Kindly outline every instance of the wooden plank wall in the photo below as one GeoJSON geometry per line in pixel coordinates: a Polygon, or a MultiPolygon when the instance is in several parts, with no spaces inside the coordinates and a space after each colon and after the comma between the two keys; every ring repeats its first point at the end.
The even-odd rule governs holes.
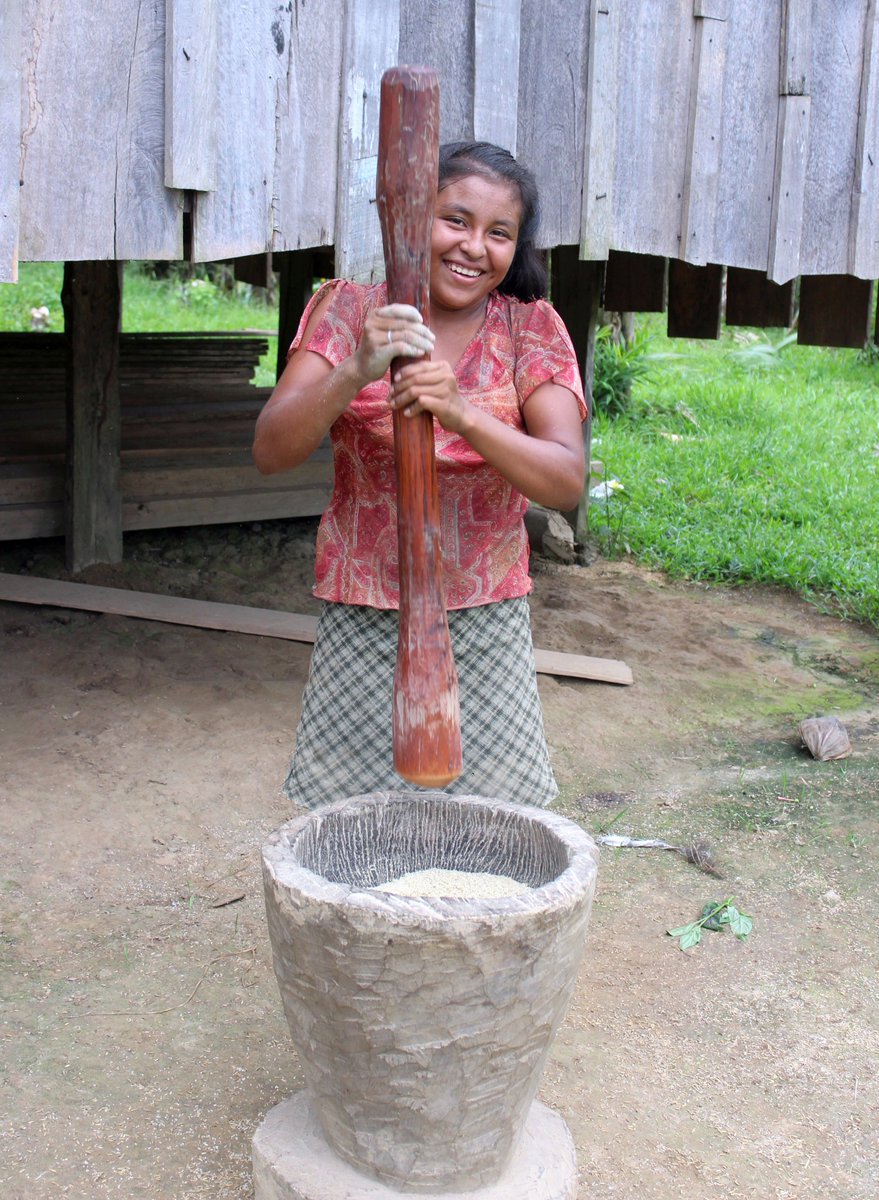
{"type": "Polygon", "coordinates": [[[602,258],[612,250],[764,271],[778,283],[799,275],[844,274],[879,277],[879,37],[875,0],[498,0],[289,0],[242,0],[236,4],[172,0],[120,5],[116,0],[6,0],[0,21],[0,163],[10,166],[19,127],[23,185],[17,196],[8,169],[0,174],[0,279],[12,279],[17,255],[24,260],[181,257],[184,206],[192,210],[192,255],[205,260],[334,244],[339,271],[370,279],[382,267],[373,200],[378,78],[395,61],[435,65],[441,81],[441,136],[446,140],[476,136],[506,141],[533,168],[543,188],[545,246],[579,244],[585,257],[602,258]],[[21,119],[9,97],[21,88],[21,119]]]}
{"type": "Polygon", "coordinates": [[[17,282],[19,211],[19,157],[21,141],[21,57],[18,51],[22,41],[22,0],[8,0],[0,6],[0,282],[17,282]]]}

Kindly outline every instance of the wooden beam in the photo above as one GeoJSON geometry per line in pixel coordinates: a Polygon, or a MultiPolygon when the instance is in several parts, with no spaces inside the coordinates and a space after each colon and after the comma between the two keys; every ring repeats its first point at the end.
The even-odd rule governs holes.
{"type": "MultiPolygon", "coordinates": [[[[311,643],[315,636],[317,618],[309,615],[94,586],[29,576],[0,573],[0,600],[36,605],[44,605],[108,613],[168,623],[311,643]]],[[[623,662],[553,651],[535,649],[536,666],[539,673],[628,685],[634,682],[631,669],[623,662]]]]}
{"type": "Polygon", "coordinates": [[[315,278],[331,276],[333,269],[332,248],[289,251],[274,255],[274,262],[279,271],[279,326],[277,352],[276,377],[280,378],[286,363],[289,349],[306,306],[312,295],[315,278]]]}
{"type": "Polygon", "coordinates": [[[763,328],[774,327],[790,328],[793,320],[795,300],[793,280],[783,284],[774,283],[761,271],[730,267],[727,272],[726,310],[725,319],[727,325],[763,328]]]}
{"type": "Polygon", "coordinates": [[[721,325],[723,268],[718,265],[695,266],[678,260],[670,260],[669,269],[668,337],[710,339],[719,339],[721,325]]]}
{"type": "Polygon", "coordinates": [[[849,238],[848,272],[862,279],[875,278],[879,273],[879,161],[879,19],[875,0],[868,5],[865,21],[865,34],[860,93],[849,238]]]}
{"type": "Polygon", "coordinates": [[[218,176],[218,134],[219,112],[217,53],[217,5],[199,0],[165,0],[165,144],[164,183],[169,188],[209,191],[216,188],[218,176]]]}
{"type": "Polygon", "coordinates": [[[519,79],[520,0],[476,0],[474,14],[474,139],[494,143],[516,155],[519,79]]]}
{"type": "Polygon", "coordinates": [[[808,96],[811,91],[812,11],[812,0],[782,0],[779,77],[779,96],[808,96]]]}
{"type": "Polygon", "coordinates": [[[603,307],[610,312],[666,312],[668,289],[667,274],[667,260],[659,256],[611,250],[608,257],[604,283],[603,307]]]}
{"type": "Polygon", "coordinates": [[[768,279],[776,283],[785,283],[795,278],[799,272],[811,114],[810,81],[812,38],[812,0],[783,0],[779,66],[779,103],[777,121],[775,167],[772,193],[767,270],[768,279]]]}
{"type": "MultiPolygon", "coordinates": [[[[605,268],[605,262],[581,260],[576,246],[563,246],[552,249],[550,260],[552,302],[569,331],[578,360],[589,411],[582,430],[587,481],[590,474],[592,418],[593,414],[592,391],[594,376],[594,353],[599,307],[605,268]]],[[[580,501],[575,508],[563,514],[573,528],[575,539],[581,543],[586,537],[588,510],[588,488],[584,488],[580,501]]]]}
{"type": "Polygon", "coordinates": [[[67,355],[65,521],[67,566],[74,573],[95,562],[119,562],[122,557],[122,528],[120,482],[121,423],[119,385],[119,345],[121,322],[122,263],[113,261],[65,263],[62,297],[67,355]]]}
{"type": "Polygon", "coordinates": [[[872,313],[873,282],[846,275],[821,275],[817,276],[803,276],[800,282],[800,307],[797,342],[806,345],[818,345],[862,349],[868,340],[872,313]]]}

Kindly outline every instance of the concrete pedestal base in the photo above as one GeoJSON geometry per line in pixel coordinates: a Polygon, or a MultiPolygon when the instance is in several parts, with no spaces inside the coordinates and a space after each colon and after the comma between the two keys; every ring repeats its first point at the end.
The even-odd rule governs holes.
{"type": "MultiPolygon", "coordinates": [[[[411,1200],[413,1193],[400,1191],[367,1177],[337,1156],[327,1143],[303,1090],[270,1111],[256,1132],[252,1143],[254,1200],[411,1200]]],[[[562,1117],[538,1101],[532,1102],[520,1141],[499,1180],[493,1185],[466,1192],[432,1193],[443,1200],[575,1200],[577,1187],[575,1152],[571,1135],[562,1117]]]]}

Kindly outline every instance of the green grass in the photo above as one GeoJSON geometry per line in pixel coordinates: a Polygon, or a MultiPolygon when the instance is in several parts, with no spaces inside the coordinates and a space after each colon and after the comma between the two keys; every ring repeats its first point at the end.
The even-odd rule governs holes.
{"type": "Polygon", "coordinates": [[[634,383],[632,409],[623,417],[597,416],[594,427],[594,456],[604,462],[606,479],[617,478],[625,489],[591,507],[590,528],[607,556],[629,553],[638,561],[676,576],[699,580],[782,585],[835,612],[879,624],[879,368],[854,351],[799,347],[759,332],[727,331],[718,343],[669,342],[654,326],[650,349],[656,354],[649,376],[634,383]]]}

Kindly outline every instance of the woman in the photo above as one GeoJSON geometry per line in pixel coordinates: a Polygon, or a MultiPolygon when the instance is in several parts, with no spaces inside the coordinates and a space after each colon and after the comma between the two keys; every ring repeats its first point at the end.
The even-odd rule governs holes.
{"type": "Polygon", "coordinates": [[[286,793],[295,803],[311,806],[358,793],[412,787],[393,772],[391,703],[397,639],[398,586],[392,410],[434,415],[446,604],[459,683],[464,771],[446,790],[545,805],[557,794],[543,733],[528,615],[528,544],[523,521],[528,499],[562,511],[576,506],[585,479],[580,425],[586,413],[575,355],[561,320],[544,300],[547,273],[535,244],[539,201],[533,177],[507,151],[483,142],[443,145],[431,246],[430,314],[387,301],[387,288],[332,281],[318,291],[305,311],[284,372],[257,422],[253,459],[264,474],[295,467],[306,459],[330,431],[333,443],[336,487],[318,531],[315,594],[324,601],[286,793]],[[398,357],[419,357],[389,380],[389,366],[398,357]]]}

